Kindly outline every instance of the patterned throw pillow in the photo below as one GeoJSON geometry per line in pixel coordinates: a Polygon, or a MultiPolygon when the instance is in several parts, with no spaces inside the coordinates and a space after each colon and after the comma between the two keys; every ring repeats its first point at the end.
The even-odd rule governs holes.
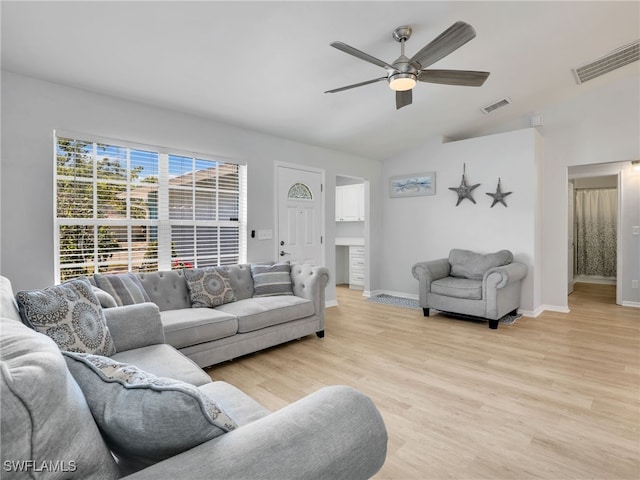
{"type": "Polygon", "coordinates": [[[259,297],[281,295],[293,295],[293,291],[291,281],[291,267],[289,263],[277,263],[272,265],[252,264],[251,269],[254,285],[254,297],[259,297]]]}
{"type": "Polygon", "coordinates": [[[189,290],[192,307],[197,308],[212,308],[227,303],[236,301],[235,295],[230,283],[227,267],[202,267],[204,268],[186,269],[183,270],[185,279],[189,290]]]}
{"type": "Polygon", "coordinates": [[[140,281],[135,274],[130,273],[112,274],[93,274],[97,287],[105,291],[115,299],[117,305],[121,306],[142,303],[150,301],[149,297],[140,281]]]}
{"type": "Polygon", "coordinates": [[[91,353],[110,356],[116,352],[102,309],[90,283],[86,278],[69,281],[59,285],[46,288],[42,290],[21,291],[16,294],[16,298],[23,321],[29,327],[52,338],[61,350],[91,353]]]}
{"type": "Polygon", "coordinates": [[[190,384],[176,380],[158,377],[132,365],[124,364],[103,356],[63,352],[69,369],[85,395],[89,407],[109,446],[118,456],[130,461],[148,465],[177,454],[238,427],[237,423],[227,415],[215,401],[190,384]]]}

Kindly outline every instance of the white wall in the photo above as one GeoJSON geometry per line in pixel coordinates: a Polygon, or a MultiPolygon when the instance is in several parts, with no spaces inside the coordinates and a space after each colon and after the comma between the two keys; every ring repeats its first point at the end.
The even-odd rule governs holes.
{"type": "Polygon", "coordinates": [[[383,243],[385,250],[379,274],[378,289],[413,295],[417,293],[417,284],[409,271],[413,262],[446,256],[452,246],[487,251],[508,247],[527,261],[534,276],[525,283],[522,307],[535,315],[544,309],[568,312],[567,269],[567,194],[568,168],[583,165],[595,174],[622,173],[622,234],[619,240],[623,256],[621,299],[623,305],[640,306],[640,289],[631,288],[631,280],[640,279],[640,237],[631,233],[631,226],[640,225],[640,174],[632,170],[630,160],[640,159],[640,102],[639,75],[634,75],[610,83],[552,106],[541,109],[545,126],[536,128],[537,135],[530,129],[469,139],[446,144],[433,139],[415,151],[383,161],[380,198],[383,202],[383,243]],[[436,197],[388,198],[387,183],[389,176],[432,170],[437,171],[437,193],[436,197]],[[473,205],[466,200],[455,208],[455,193],[446,189],[459,185],[463,162],[467,163],[469,183],[482,183],[474,197],[479,205],[473,205]],[[505,189],[515,191],[507,198],[508,210],[500,205],[487,209],[485,192],[494,190],[496,176],[502,176],[505,189]]]}
{"type": "MultiPolygon", "coordinates": [[[[325,263],[332,271],[335,260],[334,236],[335,180],[337,173],[360,177],[378,183],[380,162],[286,140],[196,117],[38,80],[2,71],[1,230],[0,265],[2,274],[10,278],[15,289],[38,288],[54,284],[53,222],[53,129],[93,134],[105,137],[222,156],[246,162],[248,166],[248,230],[269,229],[276,231],[274,182],[275,162],[297,163],[326,170],[326,198],[325,263]]],[[[248,261],[274,260],[276,240],[260,240],[248,238],[248,261]]],[[[328,301],[335,299],[335,286],[331,280],[326,292],[328,301]]],[[[372,218],[371,230],[380,229],[379,219],[372,218]]],[[[377,200],[373,193],[372,203],[375,208],[377,200]]]]}
{"type": "Polygon", "coordinates": [[[523,284],[521,310],[532,313],[537,307],[534,285],[539,274],[535,265],[537,202],[537,178],[540,148],[538,133],[533,129],[518,131],[448,143],[433,141],[416,150],[383,163],[381,187],[385,196],[383,214],[384,224],[383,243],[385,254],[381,262],[380,290],[402,292],[417,296],[417,281],[411,276],[411,267],[415,262],[445,257],[453,247],[487,253],[505,249],[511,250],[516,260],[527,264],[529,272],[523,284]],[[388,178],[397,175],[425,172],[436,171],[436,195],[401,198],[388,198],[388,178]],[[459,186],[465,162],[468,184],[482,184],[472,192],[476,205],[465,199],[456,207],[457,194],[447,188],[459,186]],[[503,192],[514,192],[505,198],[507,207],[499,203],[492,207],[493,198],[485,194],[495,192],[499,176],[503,192]]]}

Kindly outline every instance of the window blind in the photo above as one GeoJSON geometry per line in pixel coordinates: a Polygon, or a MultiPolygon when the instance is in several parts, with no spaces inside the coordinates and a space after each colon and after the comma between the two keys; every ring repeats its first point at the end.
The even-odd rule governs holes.
{"type": "Polygon", "coordinates": [[[246,261],[246,166],[207,156],[186,155],[155,147],[134,145],[108,140],[89,140],[75,136],[55,135],[55,204],[56,280],[61,281],[98,272],[148,271],[241,263],[246,261]]]}

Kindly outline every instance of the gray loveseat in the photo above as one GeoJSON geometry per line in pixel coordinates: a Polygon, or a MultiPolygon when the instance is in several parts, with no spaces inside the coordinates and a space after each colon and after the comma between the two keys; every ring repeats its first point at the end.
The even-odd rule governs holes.
{"type": "Polygon", "coordinates": [[[145,304],[106,309],[104,313],[116,353],[106,360],[132,364],[153,374],[186,382],[197,395],[213,399],[237,426],[230,431],[142,468],[131,470],[131,463],[115,462],[111,446],[125,440],[116,432],[106,433],[121,415],[129,415],[128,429],[144,433],[146,428],[167,428],[169,433],[158,435],[157,442],[179,442],[176,419],[187,412],[163,400],[168,390],[129,388],[116,382],[96,382],[102,386],[115,385],[122,395],[160,395],[158,402],[125,401],[123,409],[120,396],[107,404],[102,417],[86,402],[99,391],[76,380],[76,360],[61,352],[52,339],[25,326],[16,307],[10,282],[0,276],[0,337],[1,457],[2,479],[94,479],[105,480],[125,477],[133,479],[321,479],[362,479],[370,477],[383,465],[386,454],[387,435],[381,416],[369,398],[347,386],[326,387],[272,414],[241,391],[225,382],[214,381],[191,360],[164,342],[164,332],[158,311],[145,304]]]}
{"type": "Polygon", "coordinates": [[[506,249],[495,253],[483,254],[461,249],[452,249],[448,258],[444,258],[416,263],[412,268],[412,275],[418,280],[419,304],[423,308],[424,316],[429,316],[430,309],[488,320],[490,328],[496,329],[501,318],[510,313],[515,314],[520,305],[522,279],[526,276],[527,268],[523,263],[513,262],[513,254],[506,249]]]}
{"type": "MultiPolygon", "coordinates": [[[[176,270],[134,274],[140,281],[149,299],[160,311],[160,315],[167,343],[176,348],[200,366],[205,367],[312,334],[323,337],[325,326],[325,289],[329,279],[328,268],[295,263],[289,267],[292,295],[254,297],[254,283],[250,264],[226,266],[229,282],[236,300],[213,308],[192,308],[192,301],[185,276],[186,270],[176,270]]],[[[97,275],[97,285],[102,285],[97,275]]],[[[105,303],[102,307],[114,306],[105,303]]]]}

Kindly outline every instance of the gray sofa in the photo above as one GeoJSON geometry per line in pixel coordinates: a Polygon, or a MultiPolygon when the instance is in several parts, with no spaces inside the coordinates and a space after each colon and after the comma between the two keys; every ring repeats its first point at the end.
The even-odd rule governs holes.
{"type": "Polygon", "coordinates": [[[412,275],[418,280],[419,304],[423,309],[424,316],[429,316],[430,309],[487,320],[490,328],[496,329],[501,318],[510,313],[515,314],[520,306],[521,290],[521,282],[528,272],[525,264],[513,261],[513,254],[506,249],[495,253],[483,254],[461,249],[452,249],[448,258],[419,262],[412,266],[412,275]]]}
{"type": "MultiPolygon", "coordinates": [[[[214,400],[237,425],[235,429],[139,469],[133,468],[130,457],[126,462],[116,461],[111,445],[125,440],[104,428],[105,417],[114,425],[119,415],[134,414],[129,426],[136,433],[154,427],[170,429],[158,441],[179,442],[174,431],[181,425],[171,423],[174,416],[186,413],[164,401],[166,391],[152,391],[150,395],[161,395],[157,405],[131,401],[118,408],[116,403],[107,405],[102,419],[87,401],[97,393],[79,380],[72,366],[76,361],[63,354],[51,338],[25,326],[16,307],[10,282],[0,276],[0,289],[1,453],[3,479],[112,479],[124,477],[134,479],[288,479],[369,478],[383,465],[386,454],[387,435],[382,418],[370,399],[352,388],[344,386],[326,387],[278,411],[271,413],[241,391],[225,382],[214,381],[191,360],[166,343],[159,312],[145,304],[106,309],[104,313],[116,353],[109,359],[134,365],[156,375],[186,382],[197,394],[214,400]]],[[[136,388],[120,387],[124,395],[145,393],[136,388]]]]}
{"type": "Polygon", "coordinates": [[[291,265],[291,282],[293,295],[254,297],[254,285],[250,264],[227,266],[229,279],[236,300],[213,308],[192,308],[192,302],[183,270],[176,270],[145,273],[136,273],[150,300],[159,310],[166,341],[202,367],[213,365],[250,353],[312,334],[323,337],[325,326],[325,289],[329,279],[328,268],[301,264],[291,265]]]}

